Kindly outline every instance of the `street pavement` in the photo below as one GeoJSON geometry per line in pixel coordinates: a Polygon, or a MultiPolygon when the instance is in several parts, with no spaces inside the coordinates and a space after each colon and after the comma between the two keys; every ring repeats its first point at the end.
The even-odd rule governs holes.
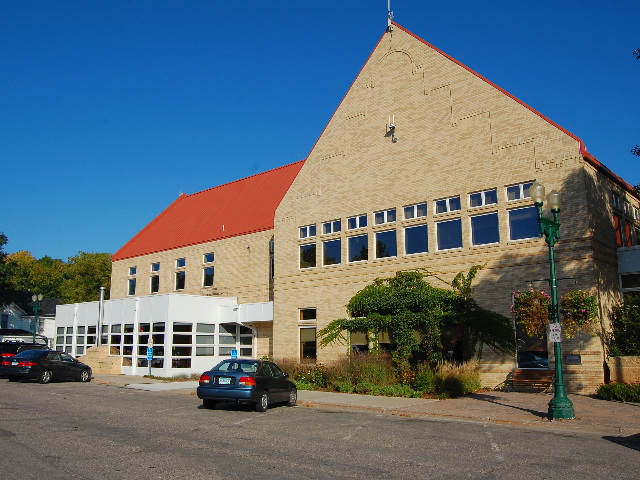
{"type": "MultiPolygon", "coordinates": [[[[298,407],[318,407],[336,409],[354,409],[407,417],[430,417],[441,420],[463,421],[509,425],[572,433],[640,437],[640,404],[606,401],[586,395],[568,395],[574,406],[576,419],[549,421],[547,417],[549,401],[553,398],[551,394],[489,391],[446,400],[414,398],[390,397],[300,390],[298,394],[298,407]]],[[[95,374],[92,381],[98,384],[155,392],[170,392],[194,395],[198,381],[165,381],[136,376],[95,374]]]]}

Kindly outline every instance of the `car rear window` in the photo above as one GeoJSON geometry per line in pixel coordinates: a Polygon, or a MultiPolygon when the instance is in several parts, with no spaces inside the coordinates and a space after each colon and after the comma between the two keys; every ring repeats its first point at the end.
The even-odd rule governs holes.
{"type": "Polygon", "coordinates": [[[238,372],[255,373],[257,370],[259,362],[257,361],[247,361],[225,360],[216,365],[212,370],[227,372],[238,372]]]}
{"type": "Polygon", "coordinates": [[[14,358],[26,358],[30,359],[39,358],[46,355],[48,351],[42,350],[27,350],[17,354],[14,358]]]}

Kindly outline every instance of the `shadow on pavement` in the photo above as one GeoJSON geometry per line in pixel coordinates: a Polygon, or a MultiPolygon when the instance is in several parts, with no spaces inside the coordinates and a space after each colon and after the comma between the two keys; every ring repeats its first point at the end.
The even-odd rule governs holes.
{"type": "Polygon", "coordinates": [[[620,436],[605,436],[601,438],[609,441],[635,450],[640,451],[640,433],[624,437],[620,436]]]}
{"type": "Polygon", "coordinates": [[[493,396],[484,394],[474,394],[469,397],[475,400],[483,401],[506,407],[526,412],[536,416],[540,418],[548,418],[548,412],[543,412],[531,409],[524,408],[519,406],[507,404],[496,400],[493,396]]]}

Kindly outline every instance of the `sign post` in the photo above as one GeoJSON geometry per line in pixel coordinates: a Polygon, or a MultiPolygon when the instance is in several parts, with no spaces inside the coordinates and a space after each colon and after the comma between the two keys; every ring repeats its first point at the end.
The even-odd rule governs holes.
{"type": "Polygon", "coordinates": [[[550,340],[551,342],[556,343],[561,342],[561,325],[558,323],[549,323],[550,340]]]}
{"type": "Polygon", "coordinates": [[[148,366],[149,376],[151,376],[151,363],[153,359],[153,343],[151,337],[151,335],[149,335],[149,342],[147,348],[147,358],[148,366]]]}

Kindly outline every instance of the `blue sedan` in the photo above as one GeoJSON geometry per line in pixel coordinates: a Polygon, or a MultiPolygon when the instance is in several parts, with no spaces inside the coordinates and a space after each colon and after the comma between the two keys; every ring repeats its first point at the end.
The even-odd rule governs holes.
{"type": "Polygon", "coordinates": [[[284,373],[274,362],[269,361],[246,359],[229,359],[221,362],[210,370],[201,375],[197,392],[198,398],[202,399],[204,408],[214,408],[218,402],[234,402],[254,404],[256,411],[265,412],[271,403],[284,402],[291,407],[297,403],[297,389],[295,383],[288,378],[288,374],[284,373]]]}

